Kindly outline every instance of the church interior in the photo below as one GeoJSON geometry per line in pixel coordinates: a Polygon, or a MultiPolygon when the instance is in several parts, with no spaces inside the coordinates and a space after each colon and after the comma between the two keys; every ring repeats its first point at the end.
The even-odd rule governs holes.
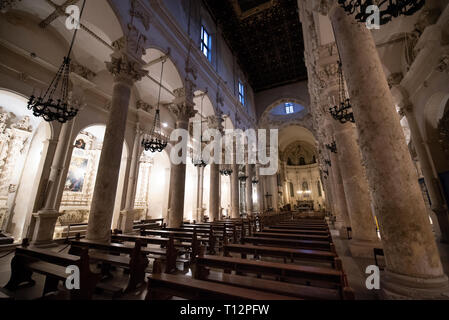
{"type": "Polygon", "coordinates": [[[449,0],[381,1],[301,0],[1,0],[0,13],[0,302],[23,300],[449,300],[449,0]],[[220,141],[231,134],[229,159],[220,141]],[[254,153],[250,140],[253,131],[258,139],[258,152],[254,153]],[[245,145],[239,154],[237,132],[245,145]],[[186,131],[187,138],[176,135],[186,131]]]}

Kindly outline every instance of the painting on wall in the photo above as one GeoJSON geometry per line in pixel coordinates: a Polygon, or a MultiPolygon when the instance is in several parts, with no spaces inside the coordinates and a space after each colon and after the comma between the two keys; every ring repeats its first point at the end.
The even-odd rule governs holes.
{"type": "Polygon", "coordinates": [[[71,162],[67,178],[65,185],[65,191],[74,192],[82,192],[86,172],[87,168],[88,160],[89,159],[77,157],[73,157],[71,162]]]}

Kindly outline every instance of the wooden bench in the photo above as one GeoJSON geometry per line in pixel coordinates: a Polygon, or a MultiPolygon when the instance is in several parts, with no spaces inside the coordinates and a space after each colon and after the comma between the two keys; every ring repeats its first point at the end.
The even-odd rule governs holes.
{"type": "Polygon", "coordinates": [[[278,233],[288,233],[297,234],[295,233],[308,234],[327,235],[331,234],[328,232],[330,231],[322,230],[313,230],[305,228],[303,229],[279,229],[272,227],[267,227],[262,230],[263,232],[278,233]]]}
{"type": "Polygon", "coordinates": [[[294,225],[274,225],[276,226],[271,226],[272,228],[281,229],[301,229],[316,230],[329,231],[329,228],[326,226],[312,226],[294,225]]]}
{"type": "MultiPolygon", "coordinates": [[[[140,234],[143,236],[150,235],[164,237],[169,238],[167,237],[172,237],[176,239],[184,242],[192,240],[193,232],[181,231],[177,231],[157,230],[141,230],[140,234]]],[[[209,252],[211,254],[215,254],[216,236],[211,231],[206,239],[206,237],[198,237],[197,240],[201,243],[207,243],[209,252]]]]}
{"type": "Polygon", "coordinates": [[[262,290],[263,291],[271,293],[284,295],[309,300],[339,300],[343,299],[339,289],[321,288],[283,282],[282,285],[277,281],[250,277],[224,273],[210,273],[203,279],[209,281],[214,282],[214,286],[217,284],[224,284],[231,285],[242,288],[262,290]]]}
{"type": "MultiPolygon", "coordinates": [[[[210,273],[210,268],[221,269],[226,273],[230,273],[234,271],[239,275],[242,273],[248,273],[255,274],[259,276],[264,275],[273,276],[281,280],[297,280],[312,286],[339,290],[341,297],[347,299],[353,298],[352,290],[348,285],[346,277],[343,271],[329,268],[305,266],[262,261],[251,260],[236,258],[205,255],[197,257],[197,262],[194,274],[195,278],[200,280],[207,279],[210,273]]],[[[338,266],[341,270],[341,261],[338,266]]],[[[284,282],[282,284],[278,282],[280,288],[284,282]]]]}
{"type": "Polygon", "coordinates": [[[280,300],[300,300],[299,298],[266,292],[266,291],[242,288],[224,284],[216,283],[213,285],[208,281],[199,280],[183,275],[176,275],[161,273],[159,274],[153,274],[148,277],[148,291],[146,296],[146,300],[163,300],[168,299],[174,296],[192,300],[280,300]]]}
{"type": "Polygon", "coordinates": [[[332,238],[328,235],[323,235],[305,234],[301,234],[281,233],[259,232],[257,232],[252,235],[255,237],[275,238],[282,239],[304,240],[309,240],[328,241],[332,241],[332,238]]]}
{"type": "Polygon", "coordinates": [[[248,244],[229,244],[224,247],[224,256],[229,256],[230,253],[237,253],[241,254],[242,259],[246,259],[248,254],[255,256],[253,257],[263,256],[283,258],[286,263],[288,258],[292,263],[296,259],[300,259],[310,261],[322,262],[329,263],[334,269],[336,265],[335,260],[338,256],[333,252],[308,249],[300,249],[280,247],[259,246],[248,244]]]}
{"type": "Polygon", "coordinates": [[[148,265],[148,259],[146,256],[149,252],[142,248],[140,241],[136,241],[134,246],[115,243],[105,243],[89,240],[72,240],[69,252],[71,254],[78,255],[83,251],[87,249],[93,249],[102,251],[104,252],[90,252],[91,260],[102,262],[102,274],[105,276],[110,277],[110,267],[113,265],[121,268],[128,269],[130,274],[127,286],[124,291],[127,292],[135,289],[144,283],[145,279],[145,271],[148,265]]]}
{"type": "Polygon", "coordinates": [[[254,237],[246,237],[241,239],[242,244],[251,243],[257,245],[277,246],[284,247],[299,248],[321,250],[335,252],[335,248],[333,244],[329,241],[307,240],[277,239],[279,238],[254,237]]]}
{"type": "MultiPolygon", "coordinates": [[[[150,244],[160,245],[160,246],[165,248],[142,248],[142,251],[146,253],[149,258],[158,259],[162,260],[167,262],[167,250],[166,248],[169,242],[169,238],[152,237],[133,235],[112,235],[111,241],[120,243],[127,242],[133,242],[140,241],[143,246],[150,244]]],[[[187,259],[181,258],[178,256],[190,254],[193,247],[195,251],[195,246],[198,246],[197,240],[195,238],[195,245],[193,240],[189,240],[192,242],[178,242],[174,241],[173,245],[177,250],[178,257],[176,259],[175,264],[179,263],[183,264],[184,271],[189,267],[190,261],[187,259]]],[[[170,264],[170,260],[168,263],[170,264]]]]}
{"type": "Polygon", "coordinates": [[[82,251],[79,256],[63,253],[58,253],[50,250],[27,247],[18,247],[15,251],[15,255],[11,262],[11,277],[5,288],[11,291],[15,291],[24,284],[33,286],[35,282],[32,278],[32,273],[38,273],[45,276],[45,281],[43,295],[52,292],[57,292],[59,281],[65,281],[69,275],[66,271],[68,266],[77,266],[80,271],[80,290],[70,290],[70,298],[73,300],[87,300],[91,299],[97,283],[100,279],[100,274],[95,274],[90,271],[90,262],[87,250],[82,251]]]}

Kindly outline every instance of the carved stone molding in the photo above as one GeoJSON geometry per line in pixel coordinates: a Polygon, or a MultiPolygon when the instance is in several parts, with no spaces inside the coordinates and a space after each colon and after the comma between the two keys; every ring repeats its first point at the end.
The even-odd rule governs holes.
{"type": "Polygon", "coordinates": [[[121,54],[117,57],[111,56],[111,62],[106,62],[106,66],[108,71],[112,73],[116,80],[123,80],[133,82],[141,80],[141,78],[148,74],[148,70],[143,70],[141,64],[130,60],[126,54],[121,54]]]}
{"type": "Polygon", "coordinates": [[[1,0],[0,3],[0,12],[5,13],[9,10],[13,8],[17,3],[21,1],[22,0],[1,0]]]}
{"type": "Polygon", "coordinates": [[[387,80],[390,88],[391,89],[392,87],[400,84],[404,76],[403,76],[402,72],[397,72],[399,73],[394,73],[389,76],[387,80]]]}
{"type": "Polygon", "coordinates": [[[149,113],[153,110],[153,106],[141,100],[139,100],[136,102],[136,106],[137,110],[142,110],[148,113],[149,113]]]}
{"type": "Polygon", "coordinates": [[[86,67],[80,64],[75,61],[72,61],[70,67],[71,72],[72,72],[90,81],[91,81],[96,77],[96,73],[95,73],[86,67]]]}
{"type": "Polygon", "coordinates": [[[146,45],[147,39],[134,25],[128,24],[128,35],[121,38],[113,42],[112,47],[118,52],[124,54],[129,55],[135,59],[135,60],[139,61],[146,51],[146,45]]]}
{"type": "Polygon", "coordinates": [[[223,114],[216,115],[214,115],[207,117],[207,119],[208,127],[212,129],[216,129],[220,131],[221,132],[223,132],[224,128],[223,123],[224,121],[223,114]]]}
{"type": "Polygon", "coordinates": [[[449,53],[445,53],[441,58],[439,63],[437,67],[437,71],[442,72],[444,72],[449,73],[449,53]]]}
{"type": "Polygon", "coordinates": [[[131,0],[131,3],[130,16],[135,18],[139,20],[143,25],[144,26],[146,31],[148,31],[150,27],[150,15],[138,0],[131,0]]]}

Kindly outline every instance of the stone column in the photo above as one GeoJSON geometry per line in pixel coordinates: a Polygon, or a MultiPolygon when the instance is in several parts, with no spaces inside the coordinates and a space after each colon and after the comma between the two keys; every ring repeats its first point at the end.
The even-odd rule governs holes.
{"type": "MultiPolygon", "coordinates": [[[[219,164],[214,161],[210,164],[210,184],[209,203],[209,207],[210,217],[211,221],[215,221],[220,220],[221,216],[220,207],[220,171],[219,164]]],[[[218,114],[210,117],[208,117],[208,128],[218,130],[222,134],[224,134],[224,129],[223,125],[224,119],[222,114],[218,114]]],[[[214,141],[217,145],[220,141],[214,141]]]]}
{"type": "Polygon", "coordinates": [[[107,121],[102,150],[99,162],[98,170],[93,195],[87,233],[87,239],[105,242],[109,241],[110,237],[110,231],[116,194],[123,147],[127,116],[131,93],[131,89],[135,81],[139,80],[148,72],[141,69],[141,64],[124,53],[115,52],[111,58],[111,62],[106,63],[108,69],[112,74],[114,78],[112,102],[107,121]]]}
{"type": "MultiPolygon", "coordinates": [[[[331,151],[327,151],[328,155],[328,159],[330,159],[332,166],[328,168],[329,173],[331,176],[331,185],[333,200],[333,204],[334,214],[336,218],[335,227],[339,231],[341,238],[347,238],[347,227],[351,227],[351,222],[349,216],[346,200],[345,192],[337,155],[331,151]]],[[[333,128],[331,120],[326,120],[324,127],[326,131],[326,136],[328,137],[333,138],[333,128]]],[[[327,141],[330,145],[331,140],[327,141]]]]}
{"type": "Polygon", "coordinates": [[[257,200],[258,206],[257,211],[259,214],[263,212],[264,208],[263,207],[263,190],[262,179],[260,175],[260,169],[259,165],[256,165],[256,178],[258,182],[257,187],[257,200]]]}
{"type": "Polygon", "coordinates": [[[247,163],[246,168],[246,176],[248,176],[246,183],[246,193],[245,191],[246,199],[246,212],[248,216],[252,215],[253,213],[253,206],[252,187],[253,174],[252,165],[247,163]]]}
{"type": "Polygon", "coordinates": [[[408,95],[405,91],[402,87],[403,98],[400,111],[402,115],[406,117],[410,130],[411,138],[417,154],[431,202],[431,210],[436,214],[441,232],[441,242],[445,243],[449,243],[449,215],[447,206],[443,197],[438,176],[435,171],[426,148],[426,144],[422,137],[420,130],[417,123],[415,115],[413,111],[413,106],[408,99],[408,95]]]}
{"type": "Polygon", "coordinates": [[[32,244],[36,246],[53,246],[52,240],[57,219],[61,215],[56,208],[59,182],[61,180],[65,159],[69,149],[72,130],[74,121],[72,120],[62,125],[59,135],[59,138],[52,164],[48,184],[44,208],[37,213],[33,214],[35,218],[35,223],[34,232],[32,236],[32,244]]]}
{"type": "MultiPolygon", "coordinates": [[[[179,164],[171,164],[170,183],[169,191],[171,195],[170,197],[169,208],[168,226],[172,228],[179,227],[182,225],[183,221],[185,190],[186,160],[187,154],[182,155],[183,161],[179,164]]],[[[176,129],[182,129],[188,131],[189,123],[189,119],[195,116],[196,112],[194,109],[193,93],[190,87],[188,88],[175,89],[175,99],[171,105],[169,106],[170,110],[176,119],[176,129]]],[[[187,146],[183,149],[187,151],[187,146]]]]}
{"type": "Polygon", "coordinates": [[[211,221],[215,221],[220,220],[220,181],[219,164],[214,163],[210,163],[210,185],[209,204],[209,208],[211,221]]]}
{"type": "Polygon", "coordinates": [[[343,64],[343,68],[351,99],[359,136],[360,146],[365,164],[367,176],[372,193],[372,198],[376,216],[378,217],[387,266],[385,274],[381,279],[383,292],[387,297],[441,298],[443,292],[447,293],[449,289],[447,277],[444,273],[435,240],[431,228],[425,204],[418,183],[418,177],[410,156],[399,120],[399,116],[393,107],[394,103],[372,35],[365,25],[357,22],[353,16],[348,16],[340,6],[334,6],[329,13],[343,64]]]}
{"type": "MultiPolygon", "coordinates": [[[[232,218],[238,218],[240,217],[239,204],[239,192],[238,165],[234,163],[231,167],[233,172],[232,172],[230,180],[231,184],[231,200],[232,218]]],[[[234,161],[235,163],[235,158],[234,161]]]]}
{"type": "Polygon", "coordinates": [[[270,176],[271,181],[272,195],[272,203],[274,213],[279,211],[279,194],[278,187],[277,174],[270,176]]]}
{"type": "Polygon", "coordinates": [[[135,212],[134,207],[139,170],[139,163],[142,150],[141,145],[141,134],[140,125],[138,122],[136,125],[136,129],[131,160],[130,165],[129,177],[127,191],[126,195],[125,208],[121,213],[123,217],[122,220],[122,225],[118,227],[125,233],[132,232],[133,230],[133,223],[135,219],[135,212]]]}
{"type": "Polygon", "coordinates": [[[204,217],[203,200],[203,191],[204,171],[204,167],[197,167],[197,179],[198,177],[197,184],[198,188],[197,195],[197,211],[196,218],[197,222],[202,222],[204,217]]]}
{"type": "Polygon", "coordinates": [[[371,198],[365,171],[362,162],[360,151],[358,145],[356,128],[353,124],[349,123],[344,124],[334,121],[334,132],[337,148],[338,165],[340,169],[344,190],[348,212],[350,218],[352,233],[352,238],[350,242],[350,249],[353,256],[371,258],[373,254],[373,248],[377,248],[381,246],[380,242],[377,236],[376,227],[373,214],[371,208],[371,198]]]}

